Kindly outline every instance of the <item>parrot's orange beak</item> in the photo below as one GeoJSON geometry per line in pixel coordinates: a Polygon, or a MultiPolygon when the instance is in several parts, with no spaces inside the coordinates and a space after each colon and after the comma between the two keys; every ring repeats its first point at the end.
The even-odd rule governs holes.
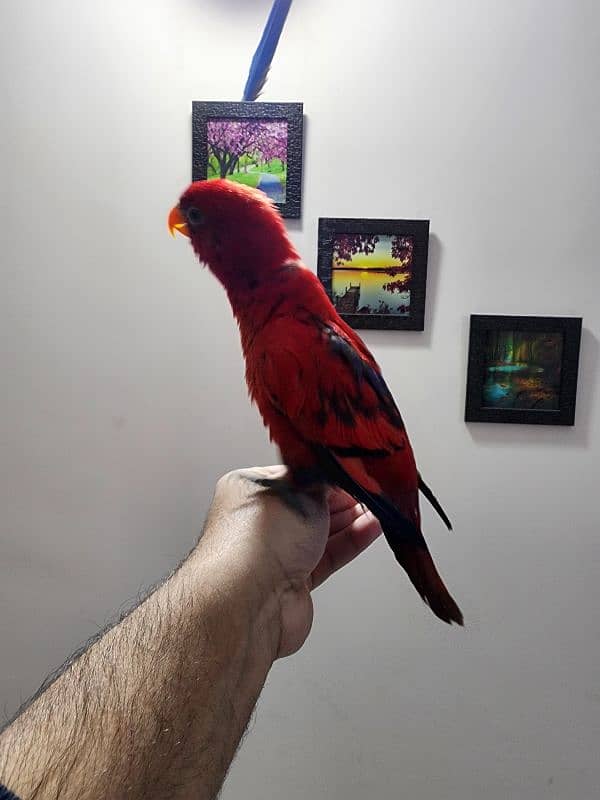
{"type": "Polygon", "coordinates": [[[169,212],[168,223],[168,229],[172,236],[175,236],[175,233],[178,232],[185,236],[190,237],[188,226],[178,206],[176,206],[169,212]]]}

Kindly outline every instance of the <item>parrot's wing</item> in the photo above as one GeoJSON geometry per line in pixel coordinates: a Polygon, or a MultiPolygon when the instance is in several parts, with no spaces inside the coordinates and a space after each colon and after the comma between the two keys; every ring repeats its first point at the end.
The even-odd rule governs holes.
{"type": "Polygon", "coordinates": [[[356,480],[348,459],[383,459],[393,455],[393,473],[404,486],[418,487],[450,530],[452,526],[440,503],[417,471],[412,452],[400,413],[375,361],[363,342],[342,319],[325,322],[310,316],[304,320],[301,314],[292,321],[288,316],[269,324],[268,340],[263,344],[261,382],[271,404],[281,412],[305,441],[328,451],[338,459],[342,459],[356,480]]]}
{"type": "Polygon", "coordinates": [[[379,458],[405,450],[413,468],[412,454],[402,419],[391,394],[374,360],[369,360],[359,352],[341,328],[334,323],[319,324],[286,318],[273,321],[269,326],[268,338],[262,358],[262,385],[274,406],[283,413],[304,441],[328,448],[333,454],[343,458],[379,458]]]}

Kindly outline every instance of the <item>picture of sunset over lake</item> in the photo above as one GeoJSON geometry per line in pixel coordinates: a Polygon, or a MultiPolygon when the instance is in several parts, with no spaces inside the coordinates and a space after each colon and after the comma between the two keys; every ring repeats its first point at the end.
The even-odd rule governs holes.
{"type": "Polygon", "coordinates": [[[425,324],[425,310],[429,232],[429,220],[358,218],[319,218],[319,227],[317,273],[330,299],[346,323],[355,329],[423,331],[425,324]]]}
{"type": "Polygon", "coordinates": [[[397,235],[337,234],[334,239],[333,255],[331,268],[332,298],[338,312],[345,314],[410,316],[414,241],[412,237],[397,235]]]}

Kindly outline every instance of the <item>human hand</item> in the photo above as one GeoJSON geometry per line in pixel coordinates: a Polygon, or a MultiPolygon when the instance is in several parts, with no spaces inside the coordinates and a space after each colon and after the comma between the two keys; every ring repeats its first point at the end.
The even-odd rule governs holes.
{"type": "Polygon", "coordinates": [[[313,613],[311,591],[367,548],[382,532],[378,520],[346,493],[339,489],[318,488],[313,491],[297,493],[303,514],[285,503],[278,494],[264,489],[254,481],[285,477],[285,467],[274,466],[232,471],[218,481],[205,534],[199,546],[234,558],[238,574],[246,577],[265,592],[277,598],[278,606],[275,657],[282,657],[296,652],[304,642],[311,628],[313,613]]]}

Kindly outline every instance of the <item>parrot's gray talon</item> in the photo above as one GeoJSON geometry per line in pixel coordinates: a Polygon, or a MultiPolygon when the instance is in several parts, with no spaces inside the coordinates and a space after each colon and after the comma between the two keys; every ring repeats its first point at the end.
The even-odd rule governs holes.
{"type": "Polygon", "coordinates": [[[287,506],[293,511],[298,514],[305,520],[309,515],[303,503],[303,498],[300,492],[285,478],[275,478],[253,477],[249,475],[248,479],[268,492],[276,496],[287,506]]]}

